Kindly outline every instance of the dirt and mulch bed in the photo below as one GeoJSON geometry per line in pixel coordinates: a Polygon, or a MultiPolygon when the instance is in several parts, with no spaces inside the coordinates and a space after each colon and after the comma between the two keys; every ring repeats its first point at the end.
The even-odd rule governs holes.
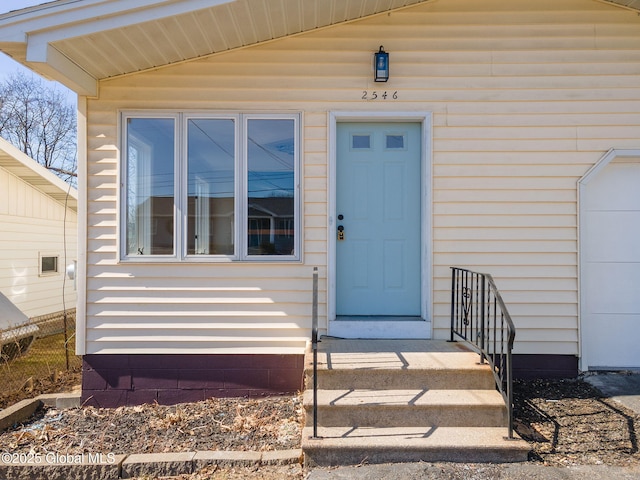
{"type": "MultiPolygon", "coordinates": [[[[103,410],[92,407],[63,410],[49,408],[40,411],[25,425],[0,435],[0,452],[119,453],[153,453],[204,450],[266,450],[299,448],[303,413],[300,396],[257,399],[211,399],[201,402],[173,406],[147,405],[103,410]]],[[[516,381],[514,387],[515,418],[516,430],[531,446],[530,462],[553,466],[592,465],[602,464],[620,466],[640,465],[637,433],[640,428],[640,417],[614,401],[603,397],[598,390],[581,380],[548,380],[516,381]]],[[[303,479],[305,474],[299,464],[290,466],[243,468],[220,468],[213,466],[190,476],[177,477],[183,480],[225,479],[303,479]]]]}
{"type": "Polygon", "coordinates": [[[46,407],[38,411],[25,425],[0,435],[0,451],[19,453],[35,452],[44,454],[54,452],[67,454],[100,453],[109,454],[184,452],[207,450],[246,450],[261,451],[299,448],[303,411],[300,396],[287,396],[255,399],[237,398],[213,398],[205,401],[169,406],[150,404],[112,409],[89,407],[60,410],[46,407]]]}
{"type": "Polygon", "coordinates": [[[638,432],[640,432],[640,416],[617,402],[605,397],[594,387],[580,379],[569,380],[540,380],[518,381],[514,382],[514,414],[516,430],[522,438],[529,442],[532,448],[529,460],[553,466],[588,465],[604,465],[623,466],[640,465],[640,455],[638,445],[638,432]]]}
{"type": "MultiPolygon", "coordinates": [[[[299,449],[303,416],[301,396],[289,396],[251,399],[243,398],[213,398],[205,401],[171,406],[152,404],[111,409],[84,407],[62,410],[46,407],[37,412],[23,425],[0,435],[0,452],[21,453],[38,453],[43,456],[50,452],[66,454],[99,453],[110,454],[184,452],[201,450],[252,451],[299,449]]],[[[239,468],[210,466],[191,476],[182,477],[190,480],[215,478],[238,479],[259,478],[265,480],[300,479],[304,473],[300,464],[292,465],[239,468]]]]}

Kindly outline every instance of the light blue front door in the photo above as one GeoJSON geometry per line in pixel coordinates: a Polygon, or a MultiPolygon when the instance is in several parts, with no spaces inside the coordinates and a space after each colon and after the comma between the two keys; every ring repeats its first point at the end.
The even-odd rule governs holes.
{"type": "Polygon", "coordinates": [[[417,123],[338,123],[337,128],[336,215],[335,232],[336,238],[336,315],[341,316],[421,316],[421,125],[417,123]]]}

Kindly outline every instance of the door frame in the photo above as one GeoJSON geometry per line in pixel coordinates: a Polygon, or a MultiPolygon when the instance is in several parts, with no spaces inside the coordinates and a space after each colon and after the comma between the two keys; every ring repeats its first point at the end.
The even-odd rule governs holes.
{"type": "Polygon", "coordinates": [[[582,247],[582,240],[586,234],[586,214],[582,207],[586,194],[586,187],[588,183],[596,178],[602,170],[617,158],[633,158],[640,157],[640,149],[616,149],[612,148],[595,163],[579,180],[577,184],[578,196],[578,250],[579,254],[578,265],[578,291],[579,295],[578,310],[578,335],[579,341],[578,350],[580,371],[587,371],[589,367],[589,351],[586,347],[586,338],[585,315],[587,311],[586,305],[587,299],[583,290],[586,260],[586,253],[582,247]]]}
{"type": "MultiPolygon", "coordinates": [[[[421,123],[421,198],[422,202],[421,217],[421,319],[429,324],[427,335],[432,338],[432,260],[433,256],[432,247],[432,112],[371,112],[337,111],[328,113],[329,136],[328,141],[329,154],[328,177],[328,210],[327,221],[328,243],[327,296],[328,334],[332,336],[332,322],[336,322],[336,237],[335,233],[336,225],[336,204],[337,130],[338,123],[350,122],[371,123],[421,123]]],[[[380,322],[380,328],[388,330],[387,322],[380,322]]],[[[380,336],[385,336],[385,332],[380,332],[380,336]]]]}

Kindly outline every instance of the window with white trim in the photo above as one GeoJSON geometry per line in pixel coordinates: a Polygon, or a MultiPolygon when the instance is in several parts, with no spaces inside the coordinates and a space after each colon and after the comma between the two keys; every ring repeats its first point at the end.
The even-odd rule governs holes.
{"type": "Polygon", "coordinates": [[[40,276],[52,275],[58,273],[59,255],[53,255],[39,254],[39,272],[40,276]]]}
{"type": "Polygon", "coordinates": [[[122,114],[123,141],[122,190],[121,258],[131,260],[183,260],[188,261],[221,260],[300,260],[299,157],[299,116],[246,114],[212,115],[185,113],[132,113],[122,114]]]}

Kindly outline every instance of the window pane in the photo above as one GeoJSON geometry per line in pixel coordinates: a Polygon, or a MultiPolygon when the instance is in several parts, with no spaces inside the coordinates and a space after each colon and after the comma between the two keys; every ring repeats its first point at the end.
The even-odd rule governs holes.
{"type": "Polygon", "coordinates": [[[127,122],[126,201],[127,205],[127,255],[172,255],[174,251],[174,119],[130,118],[127,122]]]}
{"type": "Polygon", "coordinates": [[[295,255],[295,220],[294,216],[295,194],[294,186],[295,142],[295,122],[290,119],[250,119],[248,123],[248,227],[247,238],[249,255],[295,255]]]}
{"type": "Polygon", "coordinates": [[[352,137],[352,149],[371,149],[370,139],[370,135],[362,135],[354,134],[352,137]]]}
{"type": "Polygon", "coordinates": [[[42,256],[41,259],[41,273],[57,273],[58,269],[58,256],[42,256]]]}
{"type": "Polygon", "coordinates": [[[386,148],[389,149],[403,149],[405,148],[404,139],[404,135],[386,135],[386,148]]]}
{"type": "Polygon", "coordinates": [[[235,175],[234,168],[235,160],[234,119],[190,119],[188,123],[188,204],[187,249],[188,254],[217,254],[234,255],[234,185],[235,175]]]}

